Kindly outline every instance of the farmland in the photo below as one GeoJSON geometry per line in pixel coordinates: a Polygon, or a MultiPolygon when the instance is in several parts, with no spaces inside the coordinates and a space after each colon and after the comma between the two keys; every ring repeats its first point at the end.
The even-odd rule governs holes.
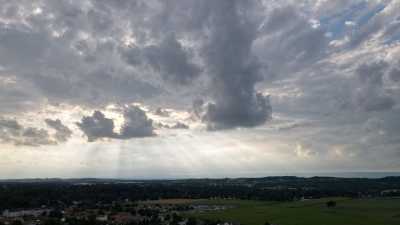
{"type": "Polygon", "coordinates": [[[232,200],[208,200],[201,203],[213,205],[217,204],[234,205],[235,207],[223,211],[195,212],[188,215],[203,219],[218,220],[237,222],[246,225],[264,225],[267,221],[272,224],[285,225],[380,225],[396,225],[400,224],[400,199],[382,199],[360,199],[338,198],[323,199],[290,202],[272,202],[254,201],[232,200]],[[325,203],[330,200],[336,201],[337,206],[332,208],[328,208],[325,203]]]}

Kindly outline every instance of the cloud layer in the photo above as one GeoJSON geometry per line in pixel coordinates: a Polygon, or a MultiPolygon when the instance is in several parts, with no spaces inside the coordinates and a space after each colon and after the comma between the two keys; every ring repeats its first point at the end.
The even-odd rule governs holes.
{"type": "Polygon", "coordinates": [[[182,135],[220,135],[228,138],[236,132],[242,132],[229,144],[241,146],[245,143],[251,148],[270,149],[259,143],[271,137],[286,144],[289,153],[302,160],[323,159],[333,160],[335,166],[350,159],[361,168],[374,158],[378,159],[377,167],[386,164],[397,170],[400,166],[391,160],[399,158],[400,100],[400,2],[396,0],[312,1],[305,0],[257,1],[221,0],[215,1],[179,0],[80,0],[34,0],[0,0],[0,143],[8,147],[26,148],[30,146],[65,149],[74,145],[86,146],[86,141],[93,142],[89,146],[135,143],[150,139],[156,143],[169,143],[173,138],[175,147],[188,142],[182,135]]]}

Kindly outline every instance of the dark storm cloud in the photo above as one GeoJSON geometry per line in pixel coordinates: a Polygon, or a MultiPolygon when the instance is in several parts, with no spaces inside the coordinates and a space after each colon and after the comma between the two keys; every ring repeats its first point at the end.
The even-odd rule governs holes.
{"type": "Polygon", "coordinates": [[[121,135],[120,133],[119,138],[126,139],[137,137],[144,137],[153,136],[154,134],[153,120],[147,118],[146,112],[136,106],[132,106],[126,109],[125,108],[124,117],[124,123],[121,130],[121,135]]]}
{"type": "Polygon", "coordinates": [[[268,96],[265,96],[255,90],[255,84],[262,80],[261,65],[258,59],[252,54],[251,49],[253,42],[256,37],[258,24],[254,22],[247,11],[253,3],[246,4],[238,1],[225,1],[213,1],[209,14],[207,26],[209,33],[203,52],[207,66],[207,71],[211,77],[211,86],[215,103],[210,103],[207,107],[207,111],[204,120],[208,122],[211,129],[214,129],[239,126],[254,126],[264,123],[271,115],[271,108],[268,96]]]}
{"type": "Polygon", "coordinates": [[[112,119],[106,118],[104,114],[100,111],[95,111],[92,116],[87,116],[82,118],[81,122],[77,123],[78,127],[84,132],[87,137],[89,142],[95,141],[95,140],[103,138],[114,138],[117,136],[114,132],[114,122],[112,119]]]}
{"type": "MultiPolygon", "coordinates": [[[[256,92],[255,85],[262,80],[264,67],[251,51],[252,45],[257,36],[257,29],[262,20],[253,14],[255,8],[260,7],[257,3],[245,3],[238,1],[223,1],[214,2],[208,1],[204,2],[188,1],[183,4],[173,1],[161,4],[164,11],[154,17],[153,26],[161,28],[169,27],[178,33],[174,35],[167,33],[158,44],[140,48],[134,46],[123,54],[125,59],[133,66],[138,66],[146,64],[161,74],[163,78],[181,84],[190,84],[202,70],[209,80],[208,84],[213,102],[207,106],[207,112],[203,119],[212,129],[240,126],[255,126],[263,123],[271,116],[271,108],[268,97],[256,92]],[[198,45],[192,49],[185,48],[177,41],[177,37],[183,34],[190,38],[198,45]],[[193,50],[197,50],[203,66],[200,70],[198,65],[192,64],[193,50]],[[190,17],[181,12],[193,12],[196,16],[190,17]]],[[[163,35],[159,33],[155,36],[163,35]]]]}
{"type": "Polygon", "coordinates": [[[95,111],[92,116],[86,116],[82,118],[81,122],[77,123],[78,127],[82,130],[87,137],[89,142],[97,141],[95,140],[104,138],[123,139],[129,139],[137,137],[147,137],[155,135],[154,132],[153,121],[147,118],[146,112],[136,106],[132,106],[124,109],[124,115],[123,113],[124,121],[120,133],[116,133],[114,130],[115,127],[113,119],[107,118],[105,116],[101,111],[95,111]]]}
{"type": "Polygon", "coordinates": [[[68,140],[71,136],[72,135],[72,131],[59,120],[60,119],[54,120],[50,119],[46,119],[45,121],[48,126],[52,128],[56,131],[55,135],[55,139],[59,142],[64,142],[68,140]]]}

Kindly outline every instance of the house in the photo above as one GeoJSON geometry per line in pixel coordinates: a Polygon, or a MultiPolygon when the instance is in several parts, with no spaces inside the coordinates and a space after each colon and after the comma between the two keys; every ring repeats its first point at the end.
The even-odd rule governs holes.
{"type": "Polygon", "coordinates": [[[240,225],[240,223],[234,222],[224,222],[219,224],[217,225],[240,225]]]}
{"type": "Polygon", "coordinates": [[[29,210],[21,210],[13,211],[7,210],[3,211],[2,216],[6,218],[15,218],[19,217],[28,216],[38,217],[44,214],[48,214],[53,210],[49,209],[31,209],[29,210]]]}
{"type": "Polygon", "coordinates": [[[98,215],[96,218],[97,221],[99,221],[103,222],[108,221],[108,215],[98,215]]]}
{"type": "Polygon", "coordinates": [[[138,222],[143,220],[143,218],[139,216],[135,216],[130,213],[126,212],[121,212],[112,216],[111,219],[112,220],[116,223],[114,224],[127,224],[133,222],[138,222]]]}

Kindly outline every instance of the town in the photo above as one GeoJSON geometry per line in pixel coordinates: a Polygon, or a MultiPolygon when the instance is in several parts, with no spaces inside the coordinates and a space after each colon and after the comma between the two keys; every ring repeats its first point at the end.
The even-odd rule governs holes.
{"type": "Polygon", "coordinates": [[[207,225],[230,225],[239,223],[217,221],[201,220],[190,217],[184,216],[186,213],[198,211],[199,212],[204,211],[225,210],[224,206],[196,205],[159,204],[142,202],[135,202],[125,199],[126,200],[113,202],[109,204],[99,202],[95,203],[89,203],[74,201],[72,205],[66,207],[61,201],[58,207],[48,207],[44,205],[40,208],[30,209],[8,210],[4,210],[0,217],[0,224],[3,225],[93,225],[194,225],[198,224],[207,225]]]}
{"type": "MultiPolygon", "coordinates": [[[[292,177],[266,177],[261,178],[211,179],[169,180],[131,180],[83,179],[68,180],[58,179],[26,180],[6,180],[0,181],[0,225],[213,225],[252,224],[259,225],[282,224],[269,221],[268,213],[275,211],[279,213],[276,218],[286,218],[285,213],[289,211],[298,209],[299,205],[315,214],[318,210],[325,215],[334,215],[335,210],[343,210],[352,206],[356,212],[361,207],[372,207],[378,214],[384,204],[386,210],[388,206],[393,205],[393,213],[398,212],[398,202],[400,194],[400,177],[390,177],[375,179],[353,178],[315,177],[310,178],[292,177]],[[257,223],[240,223],[241,219],[252,218],[252,214],[262,212],[253,216],[259,216],[257,223]]],[[[397,220],[396,214],[392,217],[397,220]]]]}

